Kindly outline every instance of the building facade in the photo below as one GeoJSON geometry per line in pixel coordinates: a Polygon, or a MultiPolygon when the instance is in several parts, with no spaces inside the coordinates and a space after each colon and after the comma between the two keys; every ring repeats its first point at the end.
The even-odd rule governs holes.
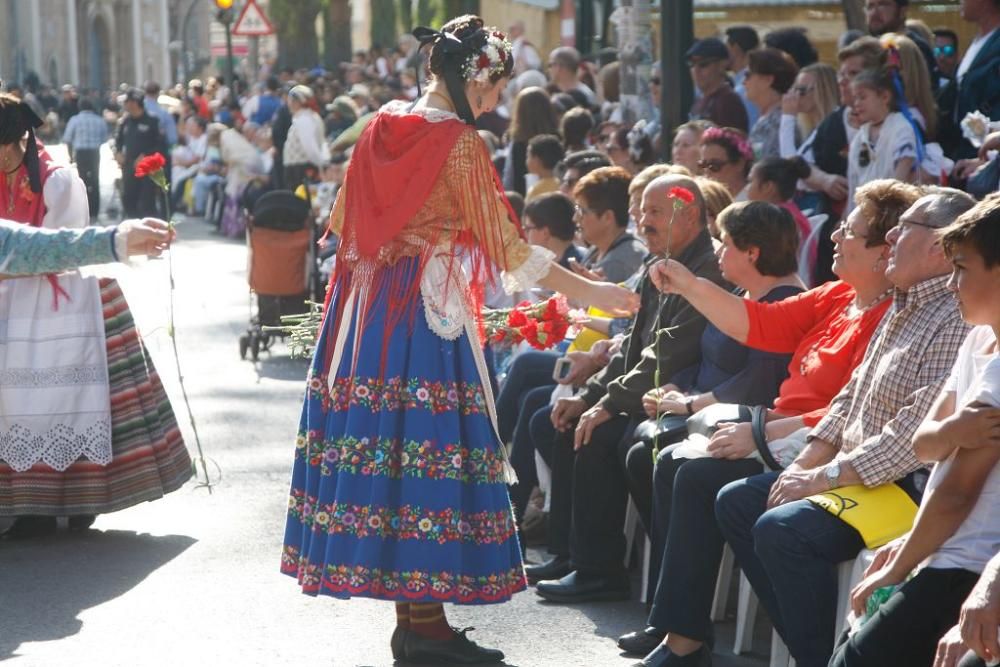
{"type": "Polygon", "coordinates": [[[106,90],[122,83],[139,84],[154,79],[165,86],[177,80],[182,73],[195,69],[198,63],[208,58],[209,34],[213,4],[202,0],[0,0],[0,74],[5,81],[22,82],[34,74],[41,84],[55,87],[69,83],[82,88],[106,90]]]}

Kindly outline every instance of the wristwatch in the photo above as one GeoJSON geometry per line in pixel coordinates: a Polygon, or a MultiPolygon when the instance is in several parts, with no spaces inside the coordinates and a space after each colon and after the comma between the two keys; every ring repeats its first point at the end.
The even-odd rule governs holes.
{"type": "Polygon", "coordinates": [[[684,403],[686,411],[689,416],[694,414],[693,405],[695,398],[693,397],[689,397],[685,399],[684,403]]]}
{"type": "Polygon", "coordinates": [[[833,461],[824,467],[823,474],[827,483],[828,489],[832,489],[837,488],[841,472],[841,467],[839,461],[833,461]]]}

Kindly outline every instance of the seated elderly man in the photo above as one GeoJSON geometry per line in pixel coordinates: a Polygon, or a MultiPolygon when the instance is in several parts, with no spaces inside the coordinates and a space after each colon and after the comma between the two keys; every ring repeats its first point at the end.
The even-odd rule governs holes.
{"type": "Polygon", "coordinates": [[[860,532],[838,516],[805,499],[815,494],[859,483],[870,488],[895,482],[914,498],[919,497],[923,481],[910,475],[924,466],[915,456],[910,440],[942,388],[968,329],[948,288],[949,263],[937,232],[976,203],[966,193],[945,189],[917,199],[885,237],[890,246],[885,275],[894,286],[893,301],[857,370],[832,402],[825,418],[809,433],[807,446],[784,471],[764,473],[731,483],[718,492],[716,515],[721,532],[735,553],[737,561],[800,667],[826,667],[832,653],[837,591],[834,568],[840,562],[854,558],[865,545],[860,532]]]}
{"type": "MultiPolygon", "coordinates": [[[[574,434],[557,438],[552,455],[552,497],[550,513],[550,547],[557,556],[546,563],[526,569],[530,579],[552,579],[539,583],[538,594],[547,599],[566,602],[627,598],[631,592],[622,564],[625,547],[622,529],[628,496],[623,458],[632,442],[631,434],[637,424],[645,419],[642,396],[656,386],[655,376],[668,377],[699,359],[700,339],[707,321],[681,297],[661,297],[646,275],[640,285],[641,306],[624,347],[578,396],[559,400],[550,413],[556,429],[574,434]]],[[[641,229],[652,255],[669,253],[694,273],[717,284],[724,283],[707,228],[704,202],[695,181],[687,177],[668,175],[654,179],[643,192],[641,229]],[[674,188],[684,188],[693,195],[693,201],[675,209],[674,188]]]]}

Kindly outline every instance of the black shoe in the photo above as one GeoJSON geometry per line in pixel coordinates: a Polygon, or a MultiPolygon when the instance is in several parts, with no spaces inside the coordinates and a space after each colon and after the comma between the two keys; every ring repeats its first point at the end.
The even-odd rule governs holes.
{"type": "Polygon", "coordinates": [[[406,661],[422,664],[439,664],[443,663],[470,664],[499,663],[504,660],[504,654],[499,650],[483,648],[467,638],[466,633],[475,628],[466,628],[460,631],[456,631],[453,637],[447,640],[436,640],[423,637],[413,632],[407,632],[404,641],[405,657],[406,661]]]}
{"type": "Polygon", "coordinates": [[[685,656],[678,656],[672,653],[666,645],[661,644],[641,661],[631,667],[712,667],[711,649],[706,645],[702,645],[697,651],[685,656]]]}
{"type": "Polygon", "coordinates": [[[531,584],[543,580],[559,579],[572,572],[570,560],[569,556],[555,556],[547,561],[538,565],[529,566],[525,567],[525,574],[531,584]]]}
{"type": "Polygon", "coordinates": [[[535,589],[538,595],[550,601],[564,603],[574,603],[599,601],[630,600],[630,586],[627,578],[624,573],[615,576],[582,574],[576,570],[558,580],[540,581],[535,589]]]}
{"type": "Polygon", "coordinates": [[[618,648],[627,653],[641,656],[645,656],[650,653],[660,645],[667,634],[653,627],[648,627],[643,630],[629,633],[618,638],[617,643],[618,648]]]}
{"type": "Polygon", "coordinates": [[[90,528],[96,519],[96,515],[86,514],[88,515],[76,515],[68,517],[68,529],[71,531],[78,532],[85,531],[90,528]]]}
{"type": "Polygon", "coordinates": [[[390,639],[390,646],[394,660],[403,660],[405,657],[405,651],[404,646],[406,637],[409,633],[406,629],[402,628],[397,625],[394,629],[390,639]]]}
{"type": "Polygon", "coordinates": [[[43,516],[22,516],[16,518],[14,522],[7,530],[0,534],[0,539],[11,540],[29,539],[46,536],[55,533],[57,529],[57,521],[55,517],[43,516]]]}

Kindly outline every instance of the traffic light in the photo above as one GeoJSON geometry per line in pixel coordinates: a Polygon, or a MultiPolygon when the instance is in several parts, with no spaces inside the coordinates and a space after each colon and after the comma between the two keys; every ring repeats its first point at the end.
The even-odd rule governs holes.
{"type": "Polygon", "coordinates": [[[233,0],[214,0],[216,5],[218,9],[223,10],[228,10],[232,8],[233,4],[233,0]]]}
{"type": "Polygon", "coordinates": [[[223,24],[227,25],[233,22],[234,18],[234,12],[233,8],[234,0],[214,0],[217,10],[216,15],[216,19],[223,24]]]}

